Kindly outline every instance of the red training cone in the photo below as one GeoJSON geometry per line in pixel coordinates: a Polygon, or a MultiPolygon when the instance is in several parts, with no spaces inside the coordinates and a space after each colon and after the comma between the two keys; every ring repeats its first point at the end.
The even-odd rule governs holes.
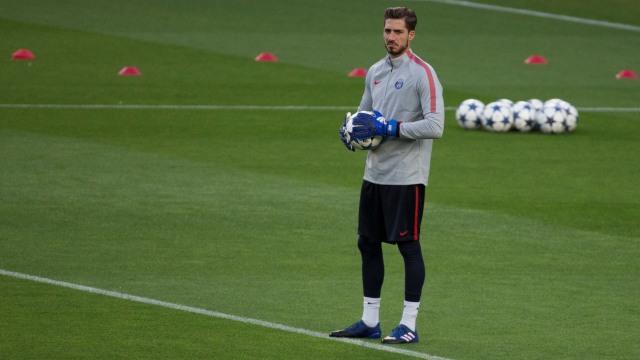
{"type": "Polygon", "coordinates": [[[141,76],[142,74],[140,70],[135,67],[131,66],[127,66],[120,70],[120,71],[118,74],[122,76],[141,76]]]}
{"type": "Polygon", "coordinates": [[[263,52],[258,55],[257,55],[255,59],[256,61],[265,62],[274,62],[278,61],[277,57],[272,53],[267,52],[263,52]]]}
{"type": "Polygon", "coordinates": [[[525,64],[547,64],[548,62],[543,56],[539,55],[531,55],[525,60],[525,64]]]}
{"type": "Polygon", "coordinates": [[[367,71],[366,69],[362,68],[355,68],[347,75],[350,77],[366,77],[367,71]]]}
{"type": "Polygon", "coordinates": [[[12,59],[21,60],[34,60],[35,56],[30,50],[26,49],[20,49],[18,50],[12,54],[12,59]]]}
{"type": "Polygon", "coordinates": [[[616,76],[617,79],[637,79],[638,77],[636,73],[634,71],[630,70],[621,70],[616,76]]]}

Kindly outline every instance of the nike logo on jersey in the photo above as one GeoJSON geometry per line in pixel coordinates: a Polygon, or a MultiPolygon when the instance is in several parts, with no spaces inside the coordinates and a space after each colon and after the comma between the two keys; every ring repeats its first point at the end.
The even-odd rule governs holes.
{"type": "Polygon", "coordinates": [[[408,234],[408,231],[403,231],[405,232],[401,232],[398,234],[402,237],[408,234]]]}
{"type": "Polygon", "coordinates": [[[378,85],[381,81],[374,81],[374,85],[378,85]]]}

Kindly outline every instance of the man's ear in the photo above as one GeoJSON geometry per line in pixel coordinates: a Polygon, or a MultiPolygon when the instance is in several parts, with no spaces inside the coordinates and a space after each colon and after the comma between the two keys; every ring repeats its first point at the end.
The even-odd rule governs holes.
{"type": "Polygon", "coordinates": [[[408,40],[411,41],[412,41],[415,35],[415,31],[413,30],[414,31],[410,31],[408,35],[408,40]]]}

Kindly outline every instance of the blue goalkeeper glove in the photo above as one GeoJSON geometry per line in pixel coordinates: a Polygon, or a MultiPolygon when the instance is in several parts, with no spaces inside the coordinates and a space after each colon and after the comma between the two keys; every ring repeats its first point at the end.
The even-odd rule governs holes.
{"type": "Polygon", "coordinates": [[[386,120],[379,111],[375,111],[373,112],[361,112],[357,113],[353,120],[353,124],[354,128],[353,135],[356,140],[370,139],[376,136],[390,136],[399,137],[399,127],[401,123],[395,120],[386,120]]]}
{"type": "Polygon", "coordinates": [[[342,142],[348,150],[355,152],[355,150],[353,147],[349,142],[350,142],[350,138],[347,131],[346,127],[346,123],[349,119],[351,117],[351,113],[349,111],[345,116],[342,126],[341,126],[339,131],[340,135],[340,138],[342,142]]]}
{"type": "Polygon", "coordinates": [[[400,131],[399,131],[401,123],[403,123],[392,119],[387,121],[382,114],[376,110],[374,110],[376,134],[378,135],[385,136],[400,137],[400,131]]]}

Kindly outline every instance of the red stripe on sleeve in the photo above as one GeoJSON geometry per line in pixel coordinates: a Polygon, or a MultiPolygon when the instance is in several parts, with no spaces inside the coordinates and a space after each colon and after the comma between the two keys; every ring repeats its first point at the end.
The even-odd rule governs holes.
{"type": "Polygon", "coordinates": [[[435,84],[433,74],[431,69],[423,60],[416,56],[408,49],[407,53],[410,59],[420,66],[426,71],[428,79],[429,84],[430,98],[430,112],[436,112],[436,95],[435,84]]]}

